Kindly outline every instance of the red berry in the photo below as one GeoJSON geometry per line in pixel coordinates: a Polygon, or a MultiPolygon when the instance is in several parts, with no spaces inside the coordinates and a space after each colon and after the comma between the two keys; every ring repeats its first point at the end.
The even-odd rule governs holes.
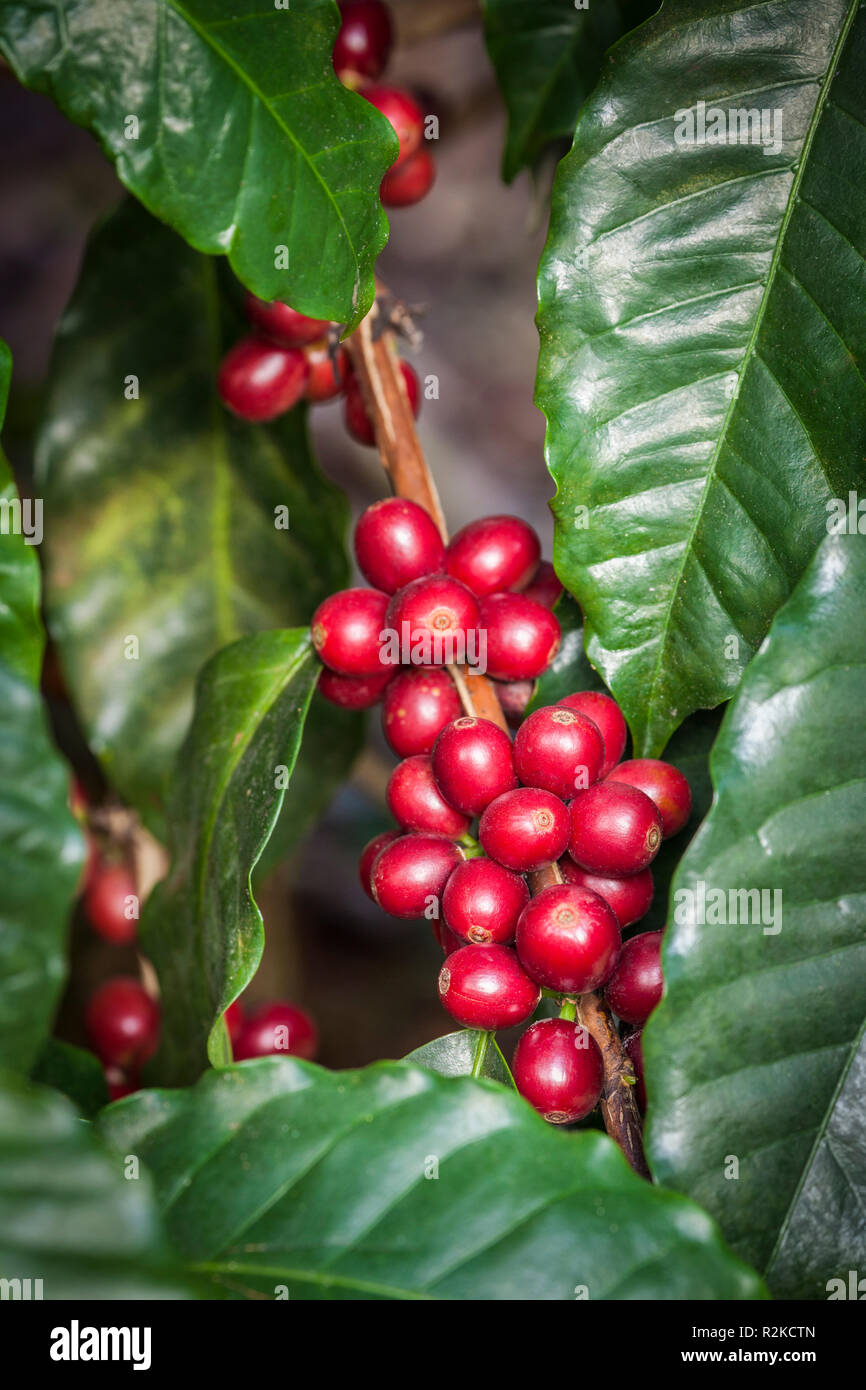
{"type": "Polygon", "coordinates": [[[653,802],[642,792],[624,783],[603,781],[578,794],[570,805],[572,832],[569,853],[579,866],[602,876],[618,876],[636,873],[647,867],[657,853],[662,837],[661,817],[653,802]]]}
{"type": "Polygon", "coordinates": [[[310,369],[304,353],[297,349],[280,347],[255,337],[248,337],[239,341],[225,356],[220,364],[217,386],[223,404],[242,419],[253,422],[269,421],[287,412],[303,397],[310,369]]]}
{"type": "Polygon", "coordinates": [[[245,1015],[243,1006],[239,1000],[235,1000],[229,1006],[223,1015],[226,1027],[232,1044],[236,1042],[245,1021],[245,1015]]]}
{"type": "Polygon", "coordinates": [[[84,906],[90,924],[99,936],[114,944],[127,944],[135,940],[137,935],[139,901],[134,876],[126,863],[111,864],[96,851],[90,863],[84,897],[84,906]]]}
{"type": "Polygon", "coordinates": [[[463,716],[453,721],[442,730],[434,745],[432,756],[433,772],[441,793],[450,804],[467,815],[476,816],[491,802],[503,793],[516,787],[517,781],[513,767],[511,742],[506,733],[490,721],[470,716],[463,716]]]}
{"type": "Polygon", "coordinates": [[[277,300],[268,303],[247,292],[244,303],[244,307],[247,318],[260,334],[283,348],[296,348],[308,345],[323,337],[330,326],[328,321],[310,318],[296,311],[287,304],[277,300]]]}
{"type": "Polygon", "coordinates": [[[354,532],[354,549],[360,571],[372,586],[388,594],[393,594],[415,580],[442,570],[444,566],[445,546],[436,524],[426,510],[415,502],[399,498],[387,498],[368,507],[359,519],[354,532]]]}
{"type": "Polygon", "coordinates": [[[568,842],[570,831],[569,811],[561,800],[544,789],[524,787],[505,792],[489,804],[483,812],[479,825],[479,838],[486,854],[509,869],[521,872],[531,872],[559,858],[568,842]]]}
{"type": "Polygon", "coordinates": [[[379,0],[345,0],[340,5],[342,22],[333,51],[333,64],[339,78],[352,73],[371,79],[379,77],[385,68],[391,48],[392,36],[391,22],[387,6],[379,0]]]}
{"type": "Polygon", "coordinates": [[[290,1055],[310,1060],[316,1055],[318,1039],[316,1026],[308,1014],[296,1006],[281,1002],[275,1002],[261,1006],[251,1015],[243,1026],[233,1049],[235,1062],[271,1055],[290,1055]]]}
{"type": "Polygon", "coordinates": [[[388,783],[386,795],[388,806],[395,819],[405,830],[444,835],[455,839],[467,833],[471,820],[456,810],[444,800],[434,779],[430,755],[422,754],[405,759],[393,770],[388,783]]]}
{"type": "Polygon", "coordinates": [[[388,596],[374,589],[352,588],[332,594],[321,603],[314,613],[311,624],[313,644],[321,660],[337,674],[355,676],[376,676],[393,673],[393,668],[380,660],[380,635],[385,627],[388,596]]]}
{"type": "Polygon", "coordinates": [[[518,923],[516,938],[517,951],[524,968],[538,984],[565,994],[579,994],[596,989],[606,981],[614,969],[621,946],[621,936],[617,921],[609,905],[596,894],[572,885],[562,884],[543,888],[525,908],[518,923]]]}
{"type": "Polygon", "coordinates": [[[636,935],[624,944],[619,961],[605,988],[605,994],[612,1011],[627,1023],[643,1026],[663,995],[663,979],[661,961],[661,945],[663,932],[655,931],[636,935]]]}
{"type": "Polygon", "coordinates": [[[527,786],[544,788],[562,799],[571,799],[577,790],[586,789],[598,779],[604,758],[604,746],[600,732],[592,721],[576,711],[556,706],[547,706],[534,711],[518,729],[514,743],[514,764],[519,780],[527,786]]]}
{"type": "Polygon", "coordinates": [[[548,561],[541,561],[533,579],[522,591],[527,596],[547,608],[552,609],[563,591],[563,587],[557,576],[552,563],[548,561]]]}
{"type": "Polygon", "coordinates": [[[359,94],[376,107],[390,123],[398,137],[399,153],[391,168],[399,166],[419,149],[424,134],[424,113],[409,93],[401,89],[384,85],[367,85],[359,88],[359,94]]]}
{"type": "Polygon", "coordinates": [[[453,841],[445,837],[426,834],[408,834],[385,846],[374,862],[371,877],[374,898],[384,911],[398,918],[416,918],[426,915],[438,903],[451,872],[463,859],[463,853],[453,841]]]}
{"type": "Polygon", "coordinates": [[[636,1077],[636,1096],[639,1109],[644,1112],[647,1106],[647,1100],[643,1054],[642,1047],[642,1030],[638,1029],[626,1036],[623,1040],[623,1045],[633,1065],[636,1077]]]}
{"type": "Polygon", "coordinates": [[[531,1016],[540,1001],[540,991],[524,972],[514,951],[503,945],[465,946],[449,955],[439,975],[439,994],[442,1004],[455,1020],[464,1027],[492,1031],[518,1025],[531,1016]]]}
{"type": "Polygon", "coordinates": [[[104,1071],[105,1079],[110,1101],[114,1102],[134,1093],[138,1088],[137,1078],[129,1075],[120,1068],[112,1066],[105,1066],[104,1071]]]}
{"type": "Polygon", "coordinates": [[[559,622],[550,611],[520,593],[495,593],[482,599],[480,607],[480,627],[486,633],[487,655],[487,673],[494,678],[507,681],[533,679],[541,675],[558,651],[561,637],[559,622]]]}
{"type": "Polygon", "coordinates": [[[327,340],[323,340],[312,345],[305,350],[309,371],[305,394],[306,399],[314,403],[322,403],[334,398],[342,392],[348,377],[349,370],[348,355],[342,345],[337,345],[333,353],[327,340]]]}
{"type": "Polygon", "coordinates": [[[538,568],[540,556],[540,542],[533,528],[516,516],[494,515],[470,522],[453,537],[448,547],[447,570],[481,597],[507,589],[521,589],[530,581],[538,568]]]}
{"type": "Polygon", "coordinates": [[[387,608],[386,625],[400,643],[408,646],[413,664],[438,665],[464,662],[476,635],[479,613],[477,599],[462,583],[446,575],[429,575],[413,581],[392,596],[387,608]]]}
{"type": "Polygon", "coordinates": [[[413,205],[422,200],[430,190],[435,180],[435,162],[427,148],[419,148],[416,152],[386,173],[380,185],[380,200],[384,206],[401,207],[413,205]]]}
{"type": "Polygon", "coordinates": [[[513,727],[519,726],[524,716],[525,709],[532,698],[535,687],[535,682],[529,680],[512,682],[495,681],[495,691],[500,705],[508,723],[513,727]]]}
{"type": "Polygon", "coordinates": [[[371,874],[376,858],[385,847],[394,841],[403,837],[403,831],[394,829],[383,832],[371,839],[365,846],[361,853],[359,861],[359,876],[362,888],[369,898],[375,901],[371,883],[371,874]]]}
{"type": "Polygon", "coordinates": [[[128,977],[116,977],[104,983],[91,995],[86,1007],[85,1027],[93,1048],[105,1066],[116,1066],[128,1071],[138,1066],[152,1056],[158,1044],[160,1014],[158,1004],[149,996],[136,979],[128,977]]]}
{"type": "Polygon", "coordinates": [[[594,1109],[600,1099],[604,1077],[603,1059],[599,1047],[583,1026],[563,1019],[550,1018],[534,1023],[519,1039],[512,1059],[512,1072],[517,1089],[524,1098],[551,1123],[564,1124],[582,1119],[594,1109]]]}
{"type": "MultiPolygon", "coordinates": [[[[345,387],[344,417],[347,430],[358,442],[368,445],[375,445],[376,441],[373,423],[367,413],[360,385],[356,376],[352,373],[347,379],[345,387]]],[[[400,365],[401,372],[413,417],[417,418],[420,406],[420,389],[417,376],[408,362],[401,360],[400,365]]]]}
{"type": "Polygon", "coordinates": [[[385,737],[395,753],[400,757],[430,752],[440,731],[450,722],[460,716],[461,704],[453,682],[447,671],[440,667],[402,669],[392,679],[383,698],[382,724],[385,737]]]}
{"type": "Polygon", "coordinates": [[[660,760],[647,758],[630,760],[616,766],[610,774],[609,780],[633,786],[644,792],[654,802],[661,816],[663,837],[667,838],[681,830],[687,824],[691,811],[691,791],[687,778],[675,766],[660,760]]]}
{"type": "Polygon", "coordinates": [[[586,691],[572,694],[559,701],[560,705],[578,712],[591,719],[599,729],[604,743],[605,755],[600,777],[605,778],[621,757],[625,746],[628,731],[625,719],[617,703],[609,696],[601,692],[586,691]]]}
{"type": "Polygon", "coordinates": [[[529,891],[523,879],[492,860],[485,858],[473,858],[458,866],[449,877],[443,896],[443,915],[449,927],[463,940],[475,944],[505,944],[513,940],[518,918],[529,900],[529,891]]]}
{"type": "Polygon", "coordinates": [[[386,688],[392,677],[393,668],[389,668],[381,674],[369,676],[346,676],[340,675],[326,668],[321,671],[318,684],[318,689],[321,695],[330,702],[342,708],[357,710],[371,707],[382,699],[386,688]]]}
{"type": "Polygon", "coordinates": [[[598,894],[610,905],[622,929],[641,919],[651,907],[654,891],[654,883],[651,869],[647,868],[635,874],[620,877],[602,876],[589,873],[575,864],[568,856],[560,860],[560,870],[565,882],[575,884],[598,894]]]}

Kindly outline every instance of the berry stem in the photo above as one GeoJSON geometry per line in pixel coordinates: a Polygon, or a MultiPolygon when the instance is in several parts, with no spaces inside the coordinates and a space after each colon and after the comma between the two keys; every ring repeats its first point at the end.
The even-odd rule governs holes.
{"type": "Polygon", "coordinates": [[[562,999],[559,1018],[569,1021],[575,1021],[576,1015],[576,1000],[572,997],[564,997],[562,999]]]}

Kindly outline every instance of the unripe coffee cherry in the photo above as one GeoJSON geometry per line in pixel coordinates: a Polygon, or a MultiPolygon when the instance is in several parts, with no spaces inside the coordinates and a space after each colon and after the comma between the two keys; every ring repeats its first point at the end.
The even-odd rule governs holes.
{"type": "Polygon", "coordinates": [[[413,646],[420,642],[429,658],[424,664],[449,664],[467,651],[468,633],[477,628],[479,611],[476,597],[460,582],[446,575],[429,575],[415,580],[393,595],[387,607],[386,624],[402,641],[405,635],[413,646]]]}
{"type": "Polygon", "coordinates": [[[620,929],[611,908],[598,895],[576,886],[563,884],[547,887],[533,897],[521,915],[516,932],[516,947],[520,960],[527,972],[538,984],[565,994],[579,994],[599,988],[610,976],[616,963],[621,945],[620,929]]]}
{"type": "Polygon", "coordinates": [[[540,1001],[540,991],[524,972],[513,950],[503,945],[465,946],[449,955],[439,975],[439,993],[442,1004],[457,1022],[468,1028],[493,1031],[518,1025],[530,1017],[540,1001]]]}
{"type": "Polygon", "coordinates": [[[605,995],[612,1010],[625,1022],[643,1026],[663,995],[663,979],[661,961],[662,931],[637,934],[626,942],[616,967],[605,988],[605,995]]]}
{"type": "Polygon", "coordinates": [[[656,805],[662,820],[662,832],[664,838],[674,835],[686,825],[691,812],[691,791],[687,778],[675,766],[660,760],[647,758],[630,760],[616,766],[609,776],[609,780],[633,786],[644,792],[656,805]]]}
{"type": "Polygon", "coordinates": [[[552,563],[548,561],[541,561],[537,571],[531,582],[522,591],[525,596],[547,608],[552,609],[562,594],[563,587],[557,576],[552,563]]]}
{"type": "Polygon", "coordinates": [[[415,580],[442,570],[444,566],[445,546],[436,524],[426,510],[411,500],[393,497],[376,502],[366,509],[359,519],[354,532],[354,551],[360,571],[373,587],[389,594],[393,594],[415,580]]]}
{"type": "Polygon", "coordinates": [[[158,1040],[160,1015],[158,1004],[149,996],[136,979],[129,977],[114,977],[96,989],[88,1001],[85,1014],[85,1027],[94,1050],[106,1066],[114,1065],[128,1071],[136,1069],[155,1052],[158,1040]]]}
{"type": "Polygon", "coordinates": [[[300,313],[281,301],[266,302],[247,292],[245,298],[244,307],[247,318],[261,336],[284,348],[298,348],[311,344],[325,335],[330,325],[328,321],[310,318],[300,313]]]}
{"type": "Polygon", "coordinates": [[[84,897],[85,912],[94,931],[105,940],[115,944],[128,944],[136,939],[138,923],[138,901],[135,879],[129,866],[125,863],[111,864],[96,851],[90,863],[84,897]]]}
{"type": "Polygon", "coordinates": [[[583,1118],[595,1108],[601,1096],[604,1076],[603,1060],[599,1047],[583,1026],[567,1020],[550,1018],[534,1023],[519,1039],[512,1059],[512,1074],[519,1093],[552,1124],[570,1123],[583,1118]]]}
{"type": "Polygon", "coordinates": [[[326,668],[321,671],[317,687],[320,694],[330,702],[342,708],[355,710],[369,708],[381,700],[390,679],[393,668],[389,667],[384,673],[372,676],[360,677],[342,676],[326,668]]]}
{"type": "Polygon", "coordinates": [[[526,718],[516,733],[513,752],[515,769],[519,779],[526,786],[546,789],[563,800],[571,799],[577,790],[585,790],[597,780],[604,760],[604,746],[600,732],[590,719],[576,711],[556,705],[537,709],[526,718]]]}
{"type": "Polygon", "coordinates": [[[605,756],[599,778],[605,778],[621,757],[624,750],[628,732],[625,719],[617,703],[603,692],[585,691],[571,694],[558,702],[561,706],[572,709],[591,719],[600,730],[605,750],[605,756]]]}
{"type": "Polygon", "coordinates": [[[642,791],[623,783],[603,781],[578,794],[570,804],[572,835],[569,847],[570,855],[580,867],[604,876],[619,876],[638,872],[647,867],[657,853],[662,837],[661,817],[653,802],[642,791]]]}
{"type": "Polygon", "coordinates": [[[414,154],[387,172],[380,184],[380,200],[384,206],[393,207],[410,206],[422,200],[433,186],[436,171],[433,157],[426,148],[419,148],[414,154]]]}
{"type": "Polygon", "coordinates": [[[558,859],[568,843],[570,830],[568,810],[562,801],[551,793],[539,788],[525,787],[505,792],[489,804],[482,814],[479,825],[479,839],[487,855],[509,869],[522,873],[534,871],[558,859]]]}
{"type": "Polygon", "coordinates": [[[348,356],[345,349],[339,344],[332,353],[328,340],[322,340],[311,345],[306,351],[309,373],[305,394],[306,399],[313,403],[321,403],[332,399],[341,394],[348,378],[349,370],[348,356]]]}
{"type": "Polygon", "coordinates": [[[567,856],[560,861],[560,870],[564,881],[587,889],[598,894],[610,905],[622,929],[641,919],[648,911],[652,903],[654,892],[652,870],[647,868],[635,874],[619,877],[595,875],[582,869],[567,856]]]}
{"type": "Polygon", "coordinates": [[[359,94],[376,107],[392,126],[399,141],[399,154],[391,168],[397,168],[420,148],[424,130],[424,113],[409,93],[401,89],[390,86],[370,84],[359,88],[359,94]]]}
{"type": "Polygon", "coordinates": [[[380,661],[380,636],[386,625],[387,596],[374,589],[352,588],[333,593],[319,605],[312,618],[311,629],[313,644],[321,660],[338,674],[353,676],[379,676],[393,673],[395,668],[380,661]]]}
{"type": "Polygon", "coordinates": [[[450,928],[463,940],[472,944],[507,944],[513,940],[518,919],[530,896],[526,883],[522,878],[488,858],[474,858],[458,866],[451,875],[444,890],[442,906],[444,918],[450,928]]]}
{"type": "Polygon", "coordinates": [[[384,911],[395,917],[408,919],[421,917],[440,899],[451,872],[463,859],[463,853],[453,841],[444,837],[424,834],[408,834],[394,841],[383,849],[375,860],[371,875],[371,883],[375,900],[384,911]]]}
{"type": "Polygon", "coordinates": [[[394,768],[387,786],[386,799],[391,813],[404,830],[443,835],[455,839],[469,832],[470,818],[455,810],[442,796],[434,779],[430,755],[422,754],[405,759],[394,768]]]}
{"type": "Polygon", "coordinates": [[[403,831],[394,829],[383,832],[372,838],[365,846],[361,853],[359,861],[359,877],[362,888],[369,898],[375,901],[371,883],[371,875],[374,863],[382,850],[394,841],[403,838],[403,831]]]}
{"type": "Polygon", "coordinates": [[[385,736],[392,750],[401,757],[430,752],[440,731],[453,720],[460,717],[461,704],[455,687],[446,669],[433,667],[400,669],[388,685],[383,701],[382,725],[385,736]]]}
{"type": "Polygon", "coordinates": [[[217,384],[219,395],[225,406],[242,419],[252,422],[265,422],[276,418],[291,409],[304,395],[309,375],[309,367],[304,353],[298,349],[281,347],[256,337],[245,337],[233,346],[224,357],[219,368],[217,384]]]}
{"type": "Polygon", "coordinates": [[[378,78],[384,70],[391,49],[392,35],[390,16],[386,5],[379,0],[344,0],[340,5],[341,25],[333,51],[333,65],[338,76],[342,79],[352,73],[368,79],[378,78]]]}
{"type": "Polygon", "coordinates": [[[533,528],[515,515],[495,515],[472,521],[455,534],[448,547],[447,570],[481,597],[507,589],[522,589],[533,577],[540,562],[540,542],[533,528]]]}
{"type": "Polygon", "coordinates": [[[642,1042],[642,1030],[638,1029],[626,1036],[623,1040],[623,1046],[631,1061],[634,1068],[636,1079],[636,1098],[640,1112],[645,1112],[647,1107],[647,1100],[642,1042]]]}
{"type": "Polygon", "coordinates": [[[442,730],[434,745],[432,756],[433,772],[441,793],[452,806],[470,816],[477,816],[498,796],[518,785],[513,766],[511,742],[506,733],[490,721],[471,716],[463,716],[453,721],[442,730]]]}
{"type": "MultiPolygon", "coordinates": [[[[367,445],[374,445],[376,441],[373,422],[368,415],[358,379],[354,374],[350,374],[345,385],[344,421],[348,432],[360,443],[367,445]]],[[[420,389],[417,376],[408,362],[401,360],[400,368],[413,418],[417,418],[420,406],[420,389]]]]}
{"type": "Polygon", "coordinates": [[[559,622],[550,611],[520,593],[496,593],[481,599],[480,628],[486,632],[487,652],[487,673],[494,678],[507,681],[535,679],[542,674],[558,651],[561,637],[559,622]]]}
{"type": "Polygon", "coordinates": [[[233,1047],[234,1060],[238,1062],[268,1055],[290,1055],[310,1060],[315,1056],[318,1040],[315,1024],[306,1012],[288,1003],[275,1002],[259,1007],[245,1022],[233,1047]]]}

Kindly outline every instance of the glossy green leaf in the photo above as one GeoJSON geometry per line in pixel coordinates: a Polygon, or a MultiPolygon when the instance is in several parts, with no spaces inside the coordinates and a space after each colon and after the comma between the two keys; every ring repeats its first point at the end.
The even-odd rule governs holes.
{"type": "Polygon", "coordinates": [[[195,717],[178,759],[169,811],[170,872],[148,900],[141,921],[142,947],[155,966],[160,983],[163,1012],[162,1042],[152,1073],[163,1083],[178,1085],[194,1080],[211,1060],[215,1066],[231,1060],[221,1015],[254,975],[263,950],[262,918],[250,892],[250,875],[274,826],[299,749],[306,715],[320,669],[307,629],[254,634],[222,650],[205,666],[198,681],[195,717]]]}
{"type": "Polygon", "coordinates": [[[104,1069],[95,1054],[52,1037],[47,1040],[31,1072],[31,1079],[41,1085],[57,1090],[70,1099],[84,1116],[92,1118],[109,1103],[109,1094],[104,1069]]]}
{"type": "Polygon", "coordinates": [[[411,1052],[405,1060],[448,1077],[467,1076],[482,1077],[514,1088],[513,1076],[493,1034],[467,1029],[463,1029],[432,1040],[411,1052]]]}
{"type": "Polygon", "coordinates": [[[190,1268],[230,1295],[325,1299],[569,1300],[761,1297],[761,1282],[726,1250],[709,1218],[690,1202],[652,1187],[634,1175],[610,1139],[593,1133],[557,1134],[516,1095],[491,1082],[443,1077],[404,1063],[379,1063],[362,1071],[335,1073],[293,1059],[271,1058],[208,1074],[189,1092],[142,1092],[109,1109],[103,1122],[106,1137],[120,1153],[137,1153],[152,1172],[170,1236],[190,1268]]]}
{"type": "MultiPolygon", "coordinates": [[[[69,910],[84,857],[83,839],[67,805],[68,772],[51,741],[38,685],[45,640],[39,616],[40,576],[36,552],[21,530],[37,522],[37,511],[22,511],[11,471],[0,452],[0,507],[3,515],[0,530],[0,875],[4,884],[0,912],[0,1066],[27,1072],[46,1038],[66,975],[65,948],[69,910]]],[[[4,417],[12,360],[6,345],[0,342],[0,425],[4,417]]]]}
{"type": "MultiPolygon", "coordinates": [[[[340,83],[332,68],[331,51],[338,28],[338,10],[332,0],[301,0],[244,11],[213,0],[0,0],[0,48],[22,83],[49,95],[70,118],[93,132],[115,165],[120,180],[144,205],[200,251],[227,256],[238,278],[263,299],[283,298],[308,315],[357,325],[373,301],[373,265],[388,235],[377,189],[397,150],[393,129],[373,107],[340,83]]],[[[146,294],[133,297],[136,313],[147,305],[146,294]]]]}
{"type": "Polygon", "coordinates": [[[866,431],[863,294],[866,287],[866,185],[860,176],[866,157],[866,12],[858,0],[666,0],[661,12],[611,50],[607,70],[579,118],[573,150],[558,168],[549,237],[539,274],[541,353],[536,398],[548,418],[547,458],[557,484],[555,557],[558,571],[584,608],[588,653],[627,712],[638,754],[658,754],[677,725],[694,709],[715,706],[733,693],[749,660],[825,534],[828,499],[846,497],[864,476],[862,440],[866,431]]]}
{"type": "Polygon", "coordinates": [[[715,803],[674,879],[672,918],[665,939],[666,996],[647,1026],[644,1047],[651,1117],[648,1150],[658,1179],[688,1194],[717,1217],[735,1250],[766,1273],[771,1288],[783,1298],[826,1297],[826,1281],[866,1265],[866,1134],[864,1126],[866,983],[866,728],[862,714],[866,700],[866,544],[860,536],[828,537],[787,605],[781,610],[725,718],[711,758],[715,803]]]}
{"type": "Polygon", "coordinates": [[[304,623],[320,599],[347,581],[343,537],[348,512],[342,496],[320,473],[310,454],[302,411],[295,411],[268,427],[244,424],[220,406],[214,384],[219,355],[241,332],[237,316],[221,293],[217,263],[196,254],[130,200],[94,235],[81,278],[60,330],[48,406],[37,453],[37,485],[45,500],[47,614],[76,708],[90,742],[117,791],[149,816],[160,811],[168,773],[189,724],[196,673],[212,653],[250,631],[304,623]]]}

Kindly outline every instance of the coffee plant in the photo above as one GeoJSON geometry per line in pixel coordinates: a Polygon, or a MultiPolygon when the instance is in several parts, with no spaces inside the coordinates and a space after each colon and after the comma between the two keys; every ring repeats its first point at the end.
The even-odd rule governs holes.
{"type": "MultiPolygon", "coordinates": [[[[7,72],[95,138],[123,187],[115,210],[94,224],[36,411],[17,410],[13,357],[0,349],[0,396],[24,462],[0,478],[0,1279],[11,1298],[38,1281],[45,1299],[824,1300],[866,1292],[866,785],[866,313],[866,4],[859,0],[488,0],[474,8],[325,0],[184,0],[0,0],[0,46],[7,72]],[[502,178],[531,178],[549,227],[539,269],[537,403],[546,418],[546,466],[556,485],[551,541],[492,494],[484,514],[450,528],[423,445],[438,405],[417,350],[442,332],[435,299],[420,310],[379,256],[444,188],[436,144],[456,115],[438,104],[436,62],[416,87],[393,74],[420,8],[426,25],[476,24],[508,117],[502,178]],[[416,937],[442,1023],[407,1054],[367,1063],[363,1035],[349,1043],[350,1071],[319,1065],[333,1050],[314,972],[301,990],[261,963],[266,942],[292,936],[280,912],[311,834],[356,767],[372,768],[376,817],[321,874],[338,904],[359,902],[389,942],[416,937]],[[309,415],[334,409],[376,499],[354,511],[311,442],[309,415]],[[101,954],[69,950],[84,932],[101,954]]],[[[336,943],[330,956],[348,1008],[358,991],[336,943]]],[[[359,998],[345,1033],[381,1007],[359,998]]],[[[525,486],[546,488],[541,458],[525,486]]]]}

